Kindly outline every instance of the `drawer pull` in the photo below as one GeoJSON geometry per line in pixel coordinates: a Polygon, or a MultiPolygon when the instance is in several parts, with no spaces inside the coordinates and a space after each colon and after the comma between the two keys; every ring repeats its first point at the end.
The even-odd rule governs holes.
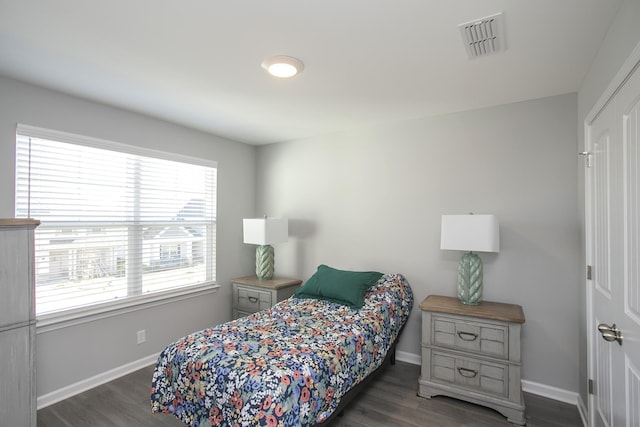
{"type": "Polygon", "coordinates": [[[460,331],[458,331],[457,334],[462,340],[467,341],[473,341],[477,339],[478,338],[478,334],[460,331]]]}
{"type": "Polygon", "coordinates": [[[259,301],[258,297],[254,297],[250,296],[248,298],[251,303],[255,303],[259,301]]]}
{"type": "Polygon", "coordinates": [[[457,369],[460,375],[467,378],[473,378],[477,375],[478,371],[470,369],[459,367],[457,369]]]}

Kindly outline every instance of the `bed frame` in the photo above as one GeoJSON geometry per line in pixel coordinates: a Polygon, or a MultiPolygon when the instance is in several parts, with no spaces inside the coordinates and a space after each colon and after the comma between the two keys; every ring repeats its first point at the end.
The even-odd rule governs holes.
{"type": "Polygon", "coordinates": [[[326,426],[330,424],[335,418],[343,416],[346,406],[364,389],[389,365],[395,365],[396,357],[396,349],[397,343],[404,327],[403,325],[380,366],[373,371],[360,382],[353,387],[342,396],[339,404],[335,411],[324,421],[313,425],[313,427],[326,426]]]}

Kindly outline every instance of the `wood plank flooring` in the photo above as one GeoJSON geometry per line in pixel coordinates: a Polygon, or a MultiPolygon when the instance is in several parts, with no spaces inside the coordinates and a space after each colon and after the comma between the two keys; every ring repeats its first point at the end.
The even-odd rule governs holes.
{"type": "MultiPolygon", "coordinates": [[[[425,399],[417,396],[417,382],[420,372],[419,366],[402,362],[397,363],[385,369],[377,379],[347,407],[342,417],[337,417],[329,427],[399,426],[470,427],[488,427],[511,426],[502,415],[488,408],[444,397],[425,399]]],[[[150,413],[150,385],[153,367],[148,367],[38,411],[38,427],[185,427],[174,416],[150,413]]],[[[532,427],[583,427],[582,421],[575,406],[525,393],[527,426],[532,427]]]]}

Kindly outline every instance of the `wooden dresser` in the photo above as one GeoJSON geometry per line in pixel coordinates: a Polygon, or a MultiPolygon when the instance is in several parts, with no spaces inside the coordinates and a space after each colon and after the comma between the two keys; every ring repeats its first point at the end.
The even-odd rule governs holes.
{"type": "Polygon", "coordinates": [[[0,425],[5,426],[36,427],[35,346],[35,299],[34,276],[34,230],[40,222],[32,219],[0,219],[0,425]]]}
{"type": "Polygon", "coordinates": [[[418,395],[428,398],[437,395],[444,395],[493,408],[505,416],[510,423],[525,425],[525,407],[521,385],[521,326],[525,320],[522,306],[484,301],[477,305],[463,305],[454,297],[431,295],[419,304],[422,311],[422,363],[418,395]]]}
{"type": "Polygon", "coordinates": [[[278,302],[290,297],[295,291],[302,281],[297,279],[291,279],[277,278],[266,280],[261,280],[256,277],[250,276],[232,279],[232,293],[233,297],[232,310],[232,318],[235,319],[246,316],[255,312],[270,308],[278,302]]]}

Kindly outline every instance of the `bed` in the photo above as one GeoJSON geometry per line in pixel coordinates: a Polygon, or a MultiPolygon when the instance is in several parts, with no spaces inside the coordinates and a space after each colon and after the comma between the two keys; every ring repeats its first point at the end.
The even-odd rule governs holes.
{"type": "MultiPolygon", "coordinates": [[[[172,414],[189,426],[305,426],[322,424],[333,418],[361,385],[386,362],[393,358],[395,344],[412,308],[413,296],[410,286],[402,274],[379,274],[379,279],[363,288],[355,304],[346,304],[329,291],[322,295],[309,295],[301,292],[267,310],[191,334],[167,346],[158,357],[152,380],[151,397],[152,412],[172,414]],[[361,297],[361,308],[356,304],[361,297]]],[[[321,265],[317,273],[300,289],[305,288],[320,271],[321,265]]],[[[332,285],[337,293],[338,286],[332,285]]]]}

